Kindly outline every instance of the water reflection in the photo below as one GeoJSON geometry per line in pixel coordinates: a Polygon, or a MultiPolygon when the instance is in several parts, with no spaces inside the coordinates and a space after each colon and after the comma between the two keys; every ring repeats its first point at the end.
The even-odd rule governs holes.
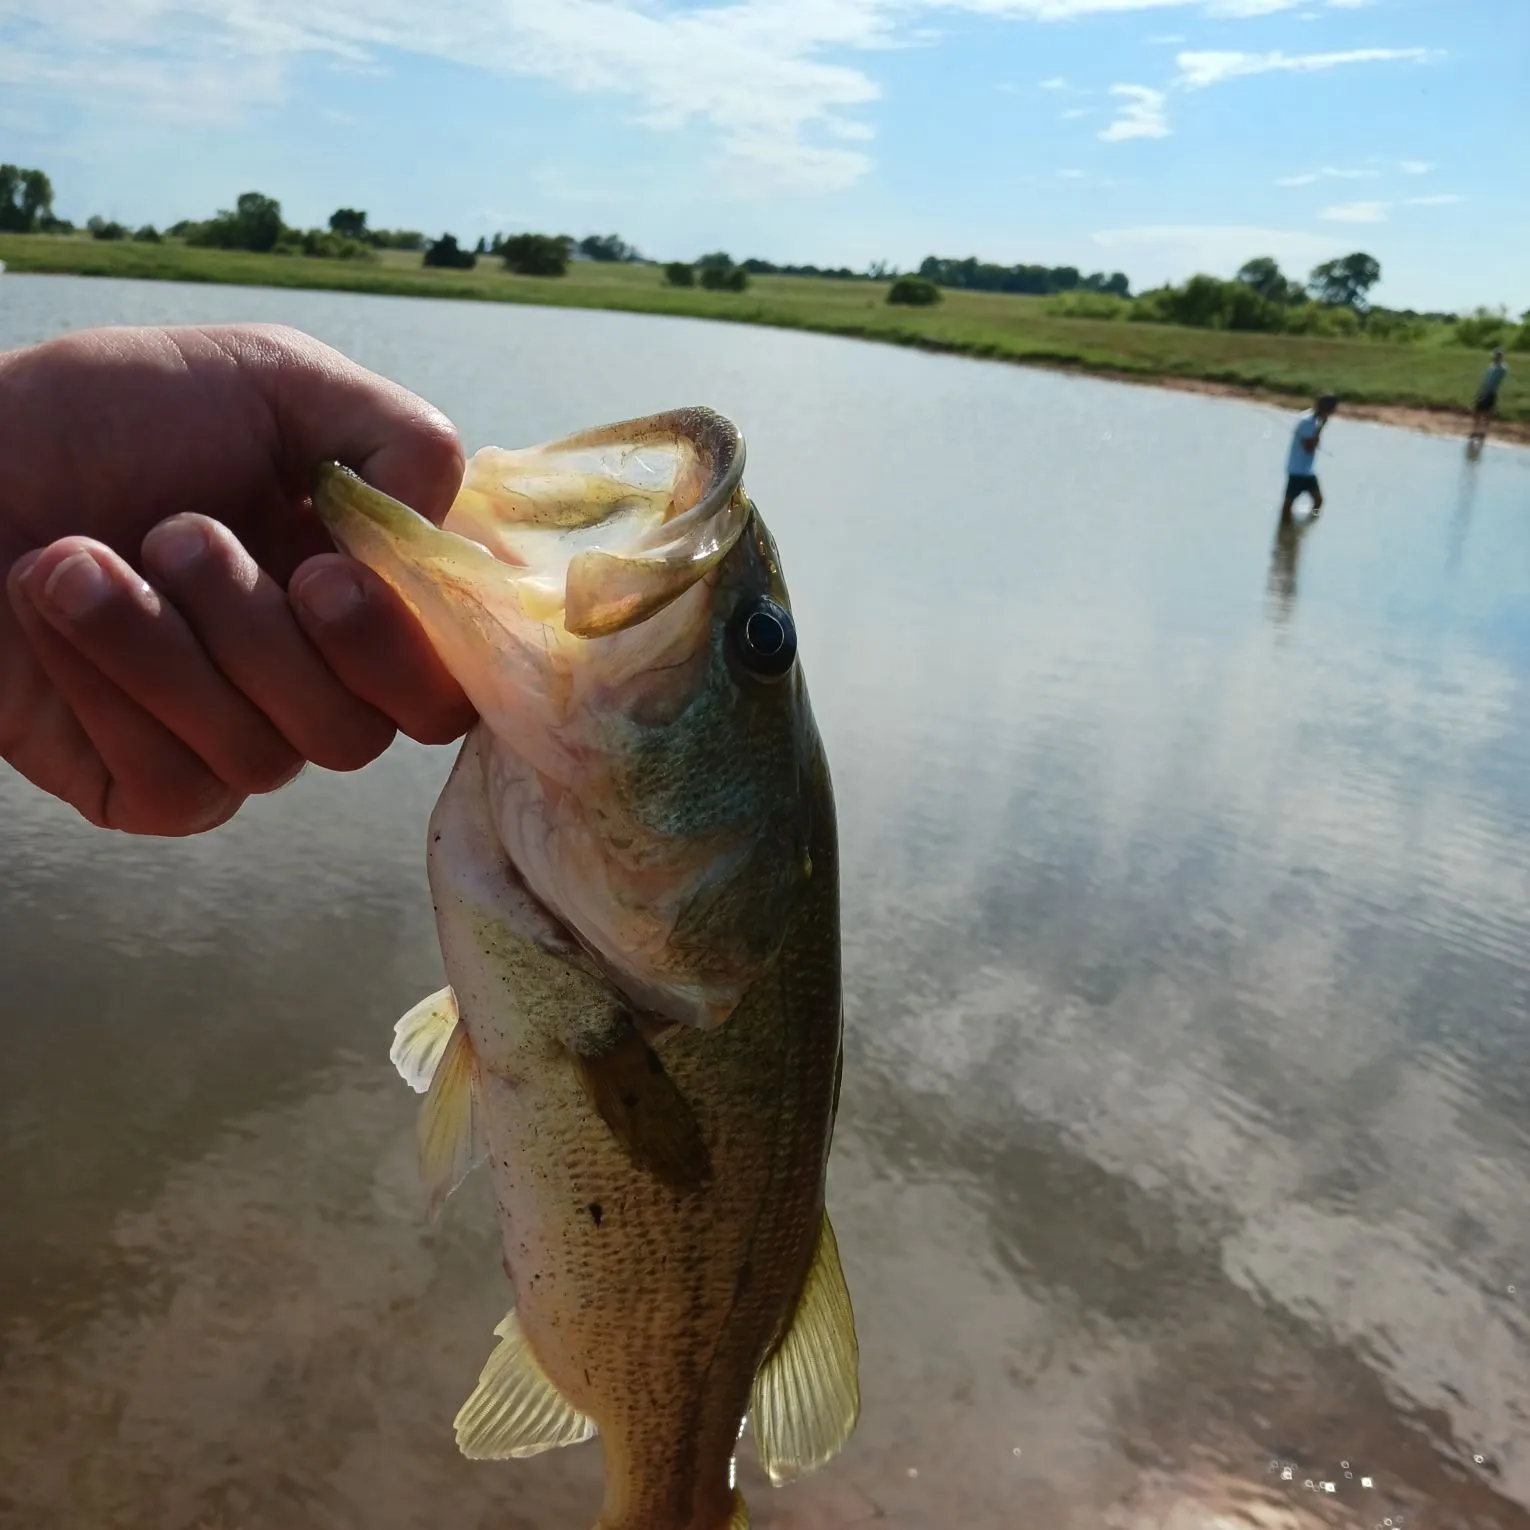
{"type": "Polygon", "coordinates": [[[1450,524],[1447,563],[1447,570],[1452,574],[1457,570],[1466,541],[1478,489],[1482,441],[1469,441],[1464,453],[1455,508],[1450,524]]]}
{"type": "Polygon", "coordinates": [[[1298,563],[1302,542],[1320,518],[1321,511],[1313,509],[1300,518],[1289,512],[1282,512],[1277,521],[1267,586],[1273,619],[1279,624],[1289,620],[1296,599],[1298,563]]]}
{"type": "MultiPolygon", "coordinates": [[[[1249,503],[1269,465],[1260,409],[823,340],[630,318],[281,294],[18,283],[13,314],[55,292],[198,320],[243,313],[298,321],[432,394],[478,443],[523,440],[701,397],[736,415],[750,434],[751,484],[782,547],[841,808],[848,1055],[830,1194],[863,1342],[865,1417],[844,1459],[815,1479],[773,1495],[746,1460],[742,1480],[758,1526],[1110,1530],[1413,1526],[1530,1527],[1530,1225],[1530,722],[1528,457],[1499,449],[1465,470],[1452,445],[1348,423],[1324,485],[1336,498],[1291,622],[1303,538],[1223,507],[1249,503]],[[538,365],[472,373],[461,358],[511,354],[538,365]]],[[[419,841],[447,756],[402,746],[358,778],[312,777],[201,842],[106,841],[1,776],[0,983],[0,1526],[204,1527],[585,1526],[598,1504],[598,1453],[576,1449],[501,1468],[461,1461],[448,1426],[490,1346],[505,1299],[486,1187],[471,1183],[435,1228],[422,1221],[412,1171],[413,1104],[384,1061],[392,1019],[440,980],[419,841]]]]}

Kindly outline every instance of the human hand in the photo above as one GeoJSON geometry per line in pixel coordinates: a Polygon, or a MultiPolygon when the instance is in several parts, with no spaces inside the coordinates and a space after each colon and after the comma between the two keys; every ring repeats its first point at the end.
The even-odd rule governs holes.
{"type": "Polygon", "coordinates": [[[463,453],[450,422],[420,399],[295,330],[269,326],[93,330],[0,356],[0,567],[9,600],[0,604],[0,757],[95,824],[145,834],[192,834],[228,820],[248,796],[284,785],[309,761],[334,770],[356,770],[383,752],[399,729],[425,743],[449,742],[471,723],[472,710],[399,597],[365,567],[335,552],[307,498],[317,464],[332,457],[439,523],[461,483],[463,453]]]}

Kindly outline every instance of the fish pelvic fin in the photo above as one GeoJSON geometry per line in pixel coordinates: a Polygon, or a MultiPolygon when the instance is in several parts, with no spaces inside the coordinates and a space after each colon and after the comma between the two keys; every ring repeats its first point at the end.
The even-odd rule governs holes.
{"type": "Polygon", "coordinates": [[[478,1385],[457,1414],[454,1425],[457,1443],[463,1455],[471,1459],[521,1458],[591,1439],[598,1433],[594,1421],[577,1411],[559,1392],[535,1358],[513,1309],[495,1329],[500,1341],[481,1372],[478,1385]]]}
{"type": "Polygon", "coordinates": [[[632,1018],[621,1016],[612,1042],[598,1051],[574,1050],[571,1055],[577,1078],[595,1111],[617,1139],[632,1164],[652,1174],[670,1188],[682,1192],[698,1189],[710,1182],[714,1173],[709,1150],[692,1108],[632,1018]]]}
{"type": "Polygon", "coordinates": [[[393,1042],[389,1056],[400,1076],[415,1092],[423,1094],[427,1092],[459,1018],[459,1012],[453,990],[448,986],[418,1002],[396,1023],[393,1042]]]}
{"type": "Polygon", "coordinates": [[[416,1125],[421,1175],[427,1197],[427,1214],[434,1221],[448,1196],[486,1155],[478,1097],[477,1060],[465,1027],[460,1018],[455,1021],[435,1069],[416,1125]]]}
{"type": "Polygon", "coordinates": [[[825,1212],[814,1257],[790,1326],[784,1337],[757,1374],[751,1394],[750,1419],[759,1459],[776,1487],[823,1466],[840,1451],[854,1429],[859,1414],[858,1347],[851,1304],[832,1227],[825,1212]]]}

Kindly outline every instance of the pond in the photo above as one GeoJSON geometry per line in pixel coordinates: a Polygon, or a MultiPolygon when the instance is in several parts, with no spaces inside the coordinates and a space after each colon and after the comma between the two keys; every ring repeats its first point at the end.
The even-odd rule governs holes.
{"type": "MultiPolygon", "coordinates": [[[[1470,462],[1459,444],[1338,418],[1325,438],[1323,519],[1276,536],[1290,415],[1273,408],[795,334],[635,315],[7,275],[0,279],[0,347],[91,323],[268,319],[295,323],[433,399],[476,445],[521,443],[694,401],[736,418],[749,440],[748,483],[780,543],[841,810],[848,1057],[828,1193],[861,1330],[864,1416],[843,1458],[803,1484],[771,1493],[746,1453],[741,1476],[757,1527],[1072,1527],[1530,1526],[1530,453],[1494,446],[1470,462]]],[[[423,868],[423,827],[451,753],[401,744],[359,776],[312,774],[195,842],[130,841],[92,831],[8,772],[0,775],[0,1525],[164,1530],[430,1526],[582,1530],[596,1515],[600,1456],[588,1447],[498,1466],[461,1460],[449,1430],[507,1304],[487,1186],[471,1180],[434,1228],[424,1221],[413,1165],[414,1104],[386,1061],[393,1019],[442,980],[423,868]]]]}

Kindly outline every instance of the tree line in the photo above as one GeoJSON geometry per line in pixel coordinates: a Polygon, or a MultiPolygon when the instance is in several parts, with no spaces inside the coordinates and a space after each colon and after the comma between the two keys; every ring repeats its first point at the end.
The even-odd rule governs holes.
{"type": "Polygon", "coordinates": [[[1028,295],[1048,295],[1078,291],[1103,293],[1124,298],[1130,296],[1129,278],[1122,272],[1084,274],[1072,266],[1049,267],[1021,264],[1006,267],[969,257],[962,259],[944,258],[930,255],[921,262],[917,275],[943,288],[1001,292],[1028,295]]]}
{"type": "MultiPolygon", "coordinates": [[[[1313,267],[1305,282],[1288,277],[1271,255],[1251,258],[1228,281],[1204,273],[1133,296],[1124,272],[1086,274],[1072,266],[1006,265],[967,258],[925,257],[916,273],[900,274],[886,262],[875,262],[865,270],[775,263],[753,257],[737,262],[726,252],[714,251],[691,261],[669,262],[661,278],[670,285],[742,293],[754,276],[779,274],[851,281],[890,281],[889,302],[921,307],[937,303],[945,289],[998,292],[1046,297],[1052,314],[1224,329],[1416,342],[1450,325],[1450,338],[1472,347],[1494,344],[1530,351],[1530,310],[1516,323],[1506,312],[1481,309],[1468,316],[1374,307],[1368,296],[1382,275],[1379,261],[1360,250],[1313,267]]],[[[277,199],[252,190],[208,220],[182,220],[162,232],[147,224],[136,229],[93,215],[84,230],[97,239],[155,243],[169,237],[193,246],[352,260],[375,260],[380,250],[417,251],[428,268],[471,269],[482,258],[499,260],[512,274],[542,277],[563,277],[571,260],[653,264],[619,235],[496,234],[467,249],[449,232],[432,241],[418,230],[372,228],[364,209],[337,207],[323,229],[287,226],[277,199]]],[[[75,233],[74,224],[53,214],[54,188],[45,171],[0,163],[0,233],[75,233]]]]}

